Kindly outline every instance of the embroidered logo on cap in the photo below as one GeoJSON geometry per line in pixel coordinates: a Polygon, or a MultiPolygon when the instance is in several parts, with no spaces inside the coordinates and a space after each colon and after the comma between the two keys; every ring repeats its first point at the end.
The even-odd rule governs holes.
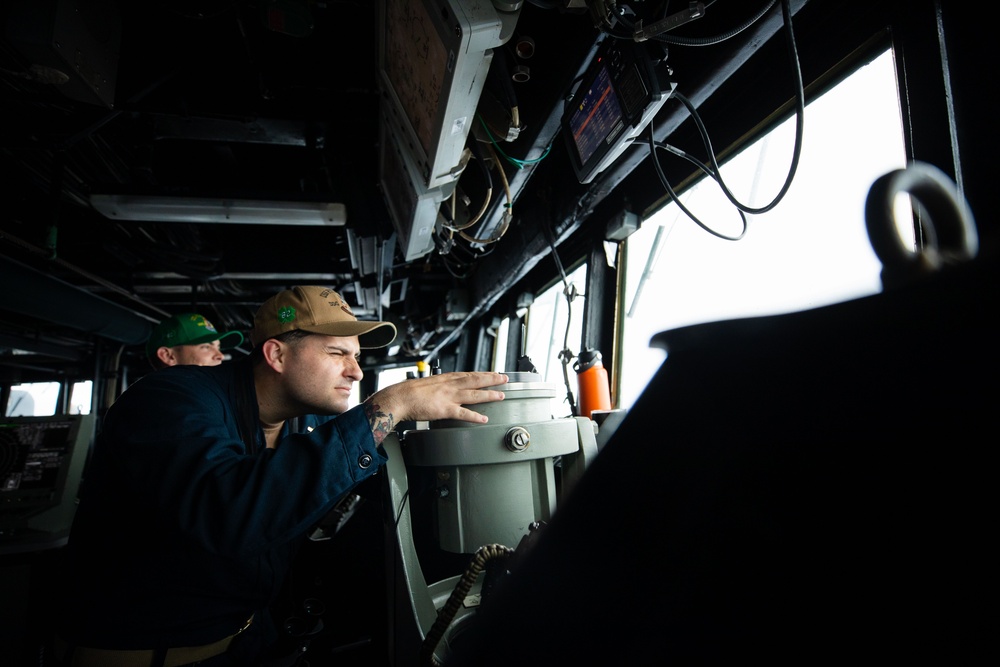
{"type": "MultiPolygon", "coordinates": [[[[336,299],[327,302],[332,307],[338,307],[353,318],[355,317],[349,305],[346,302],[336,299]]],[[[327,288],[320,293],[321,298],[325,298],[331,294],[335,296],[339,296],[337,293],[327,288]]]]}
{"type": "Polygon", "coordinates": [[[289,306],[281,308],[278,312],[278,317],[279,321],[283,323],[287,323],[293,321],[296,316],[296,312],[294,307],[289,306]]]}
{"type": "Polygon", "coordinates": [[[195,314],[189,318],[196,326],[205,328],[207,330],[213,333],[217,333],[217,330],[212,323],[201,315],[195,314]]]}

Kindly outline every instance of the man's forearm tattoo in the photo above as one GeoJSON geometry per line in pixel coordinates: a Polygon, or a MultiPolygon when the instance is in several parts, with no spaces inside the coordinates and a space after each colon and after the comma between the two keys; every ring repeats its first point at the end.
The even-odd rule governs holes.
{"type": "Polygon", "coordinates": [[[367,417],[371,427],[376,445],[381,444],[387,435],[392,432],[395,426],[393,417],[390,413],[382,412],[380,406],[376,404],[370,399],[363,403],[365,413],[367,417]]]}

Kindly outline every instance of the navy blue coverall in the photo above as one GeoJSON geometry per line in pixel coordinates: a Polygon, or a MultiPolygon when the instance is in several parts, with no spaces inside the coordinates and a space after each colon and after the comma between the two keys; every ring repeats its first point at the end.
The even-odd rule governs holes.
{"type": "Polygon", "coordinates": [[[67,549],[64,615],[56,630],[68,644],[100,648],[141,649],[203,645],[235,633],[253,613],[258,620],[278,594],[297,547],[309,532],[349,490],[376,473],[385,460],[361,406],[316,426],[311,432],[288,433],[287,424],[277,449],[265,449],[249,357],[213,367],[177,366],[150,373],[128,388],[107,412],[89,464],[67,549]]]}

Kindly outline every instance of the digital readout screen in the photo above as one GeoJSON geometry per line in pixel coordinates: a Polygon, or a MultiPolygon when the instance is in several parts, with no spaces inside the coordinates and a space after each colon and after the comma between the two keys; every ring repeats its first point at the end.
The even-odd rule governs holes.
{"type": "Polygon", "coordinates": [[[599,67],[593,82],[586,92],[577,109],[570,119],[570,127],[582,166],[586,165],[601,145],[610,143],[623,127],[623,116],[620,105],[612,85],[607,69],[603,65],[599,67]]]}

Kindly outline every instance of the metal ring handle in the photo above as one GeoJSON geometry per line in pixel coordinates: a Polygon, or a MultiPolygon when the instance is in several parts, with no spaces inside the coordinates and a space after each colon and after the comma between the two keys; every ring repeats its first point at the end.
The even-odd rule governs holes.
{"type": "Polygon", "coordinates": [[[883,288],[907,281],[921,274],[940,269],[943,264],[972,259],[978,252],[978,234],[973,215],[966,200],[960,195],[954,182],[938,168],[927,163],[912,162],[908,167],[890,172],[877,179],[870,188],[865,205],[866,226],[872,247],[883,265],[882,276],[883,288]],[[905,246],[897,230],[894,209],[895,197],[901,193],[908,193],[923,225],[923,246],[915,251],[905,246]]]}

